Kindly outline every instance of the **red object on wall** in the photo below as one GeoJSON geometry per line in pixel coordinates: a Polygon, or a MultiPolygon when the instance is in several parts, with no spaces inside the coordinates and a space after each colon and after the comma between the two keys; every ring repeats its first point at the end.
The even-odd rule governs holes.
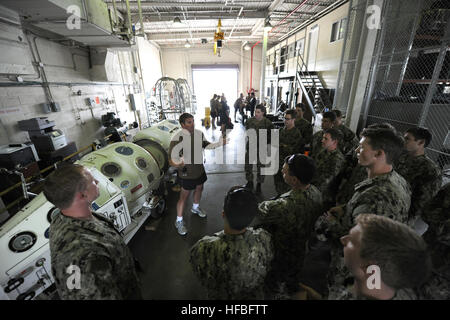
{"type": "Polygon", "coordinates": [[[95,97],[95,100],[96,104],[100,104],[100,100],[99,97],[95,97]]]}

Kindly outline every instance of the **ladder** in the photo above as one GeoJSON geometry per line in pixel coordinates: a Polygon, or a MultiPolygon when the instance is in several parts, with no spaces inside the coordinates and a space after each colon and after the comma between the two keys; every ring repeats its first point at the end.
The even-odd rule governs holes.
{"type": "Polygon", "coordinates": [[[297,55],[297,61],[295,83],[295,92],[297,92],[300,87],[307,101],[307,103],[315,118],[317,112],[323,112],[327,108],[331,108],[331,101],[329,97],[326,93],[322,82],[319,77],[317,72],[313,71],[308,71],[307,66],[304,61],[301,55],[297,55]]]}

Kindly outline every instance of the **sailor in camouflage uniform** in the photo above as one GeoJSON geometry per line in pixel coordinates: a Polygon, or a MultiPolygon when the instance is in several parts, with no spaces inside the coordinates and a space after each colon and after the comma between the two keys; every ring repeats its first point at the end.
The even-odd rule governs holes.
{"type": "Polygon", "coordinates": [[[339,146],[341,152],[345,155],[351,151],[356,149],[358,147],[359,141],[355,133],[350,129],[342,123],[342,115],[341,111],[336,109],[332,111],[336,114],[336,119],[334,124],[334,128],[340,130],[343,136],[342,140],[339,146]]]}
{"type": "MultiPolygon", "coordinates": [[[[256,132],[258,143],[259,145],[259,130],[267,130],[268,143],[270,143],[270,130],[275,128],[272,122],[264,116],[265,114],[265,107],[261,104],[256,106],[255,111],[255,117],[248,119],[245,126],[246,130],[254,129],[256,132]]],[[[247,183],[245,187],[252,190],[253,188],[253,165],[248,162],[252,159],[249,159],[249,144],[247,141],[246,148],[246,156],[245,171],[247,183]]],[[[260,161],[259,154],[259,147],[267,148],[267,145],[261,146],[253,146],[252,144],[251,148],[257,148],[256,152],[257,158],[257,173],[256,180],[257,184],[256,188],[256,192],[259,193],[261,192],[261,185],[264,181],[264,177],[261,173],[261,167],[263,166],[260,161]]]]}
{"type": "Polygon", "coordinates": [[[89,300],[94,299],[142,299],[132,254],[111,222],[102,217],[91,212],[90,205],[99,195],[98,182],[85,167],[78,165],[67,165],[59,168],[47,178],[44,187],[44,193],[48,200],[62,210],[53,215],[50,230],[50,240],[51,266],[56,285],[57,291],[61,299],[89,300]],[[77,278],[81,281],[77,284],[77,278]]]}
{"type": "Polygon", "coordinates": [[[388,217],[394,220],[404,223],[408,223],[408,212],[410,205],[410,197],[411,191],[406,180],[393,170],[393,163],[397,157],[403,144],[403,140],[394,130],[381,128],[366,128],[362,133],[362,138],[357,151],[360,164],[368,169],[368,178],[362,182],[356,185],[354,194],[349,202],[342,206],[332,208],[325,214],[319,217],[316,224],[316,231],[321,240],[329,239],[333,245],[329,277],[330,283],[339,282],[346,277],[341,268],[343,264],[341,260],[338,240],[350,230],[351,226],[355,224],[355,220],[358,215],[364,213],[371,213],[388,217]],[[344,274],[341,278],[338,274],[344,274]]]}
{"type": "Polygon", "coordinates": [[[255,196],[249,191],[241,187],[232,187],[225,198],[223,215],[224,219],[224,230],[211,236],[205,236],[192,247],[190,253],[190,261],[194,272],[202,284],[207,290],[209,299],[264,299],[264,281],[273,258],[273,247],[270,234],[264,229],[247,228],[257,213],[257,204],[255,196]]]}
{"type": "Polygon", "coordinates": [[[302,137],[302,141],[301,144],[304,145],[310,146],[311,145],[313,133],[313,129],[311,123],[303,117],[303,115],[306,110],[306,106],[302,103],[298,103],[296,106],[296,112],[295,127],[299,129],[300,132],[302,137]]]}
{"type": "Polygon", "coordinates": [[[302,153],[303,151],[304,145],[302,145],[302,137],[300,131],[295,127],[294,122],[296,114],[295,110],[287,110],[285,116],[285,127],[280,129],[279,138],[279,162],[280,166],[279,170],[275,176],[274,175],[275,188],[278,194],[286,193],[289,189],[289,186],[284,182],[283,175],[281,171],[284,164],[284,160],[286,157],[296,153],[302,153]]]}
{"type": "Polygon", "coordinates": [[[336,116],[334,112],[329,111],[324,113],[323,114],[322,121],[321,125],[322,129],[314,134],[312,138],[310,156],[314,159],[319,153],[322,149],[322,144],[323,134],[324,130],[328,129],[333,128],[335,119],[336,119],[336,116]]]}
{"type": "Polygon", "coordinates": [[[437,194],[434,198],[429,201],[423,209],[421,217],[429,226],[424,236],[425,241],[427,242],[431,251],[433,263],[433,273],[429,280],[423,286],[418,289],[420,299],[446,300],[450,300],[450,183],[447,183],[437,194]]]}
{"type": "Polygon", "coordinates": [[[410,214],[410,219],[414,221],[421,215],[423,206],[438,192],[442,181],[441,170],[430,158],[425,155],[425,149],[431,141],[432,136],[428,129],[416,127],[407,130],[404,136],[405,142],[405,151],[396,163],[395,170],[404,177],[411,187],[412,192],[410,214]]]}
{"type": "Polygon", "coordinates": [[[347,235],[343,236],[340,240],[343,246],[344,262],[352,277],[354,284],[344,285],[340,284],[330,287],[328,299],[333,300],[374,299],[381,300],[416,300],[417,296],[412,288],[419,286],[425,282],[431,271],[431,258],[425,241],[412,229],[406,225],[383,216],[371,214],[361,214],[356,219],[356,224],[347,235]],[[370,288],[367,284],[374,284],[372,276],[376,276],[373,271],[368,269],[369,266],[377,266],[380,273],[379,287],[370,288]]]}
{"type": "Polygon", "coordinates": [[[342,135],[339,130],[332,128],[324,131],[322,143],[323,148],[316,157],[315,163],[317,168],[316,173],[311,183],[317,187],[321,191],[326,209],[335,204],[335,197],[338,183],[337,179],[340,173],[345,168],[345,158],[338,148],[342,135]]]}
{"type": "MultiPolygon", "coordinates": [[[[342,173],[340,183],[339,189],[337,193],[336,199],[336,203],[338,206],[346,204],[352,197],[355,191],[355,185],[363,181],[368,178],[367,168],[363,166],[358,163],[358,154],[356,149],[352,151],[345,154],[346,162],[345,168],[342,173]]],[[[389,129],[395,132],[397,131],[393,126],[388,123],[377,123],[369,126],[368,128],[380,128],[389,129]]]]}
{"type": "Polygon", "coordinates": [[[358,163],[357,152],[354,150],[345,155],[346,163],[344,168],[341,173],[340,182],[336,196],[336,205],[340,206],[346,204],[352,197],[355,191],[355,185],[367,179],[368,174],[366,168],[362,166],[358,163]]]}
{"type": "Polygon", "coordinates": [[[288,295],[298,290],[299,275],[303,265],[305,251],[305,244],[313,230],[314,222],[322,211],[322,197],[320,191],[310,183],[315,171],[315,166],[312,159],[299,153],[286,159],[283,168],[283,174],[285,181],[293,188],[288,192],[282,195],[277,199],[262,202],[259,206],[258,223],[264,228],[271,232],[274,245],[275,255],[271,271],[267,279],[267,290],[270,295],[278,291],[280,286],[286,285],[288,295]]]}

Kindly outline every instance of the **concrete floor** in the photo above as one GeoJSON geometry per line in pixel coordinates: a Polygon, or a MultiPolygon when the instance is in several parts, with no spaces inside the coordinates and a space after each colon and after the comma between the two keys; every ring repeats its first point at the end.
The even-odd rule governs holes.
{"type": "MultiPolygon", "coordinates": [[[[166,211],[162,217],[157,220],[150,218],[146,224],[154,226],[154,230],[147,230],[143,227],[139,230],[129,244],[133,253],[140,263],[142,270],[139,274],[142,285],[142,294],[145,299],[171,300],[176,299],[206,299],[206,292],[193,273],[189,261],[189,248],[204,236],[223,230],[223,220],[221,215],[225,194],[232,186],[246,184],[244,164],[213,164],[214,150],[206,150],[205,155],[206,160],[205,167],[208,179],[205,185],[200,205],[207,213],[207,218],[201,218],[190,213],[190,209],[192,205],[192,194],[185,206],[184,217],[188,232],[186,236],[180,236],[173,225],[176,218],[176,204],[178,200],[179,193],[169,191],[166,211]]],[[[324,259],[324,254],[320,252],[314,255],[311,262],[305,262],[305,283],[312,285],[321,286],[324,272],[328,264],[324,259]]],[[[236,142],[244,136],[244,127],[239,123],[234,123],[235,127],[229,136],[231,142],[224,148],[225,152],[235,153],[234,148],[236,142]]],[[[272,176],[267,176],[262,187],[262,193],[259,197],[260,201],[268,199],[276,195],[272,176]]],[[[220,130],[205,129],[201,124],[200,115],[196,115],[195,122],[196,128],[202,130],[209,141],[213,142],[218,140],[220,136],[220,130]]],[[[199,112],[202,116],[204,112],[199,112]]]]}

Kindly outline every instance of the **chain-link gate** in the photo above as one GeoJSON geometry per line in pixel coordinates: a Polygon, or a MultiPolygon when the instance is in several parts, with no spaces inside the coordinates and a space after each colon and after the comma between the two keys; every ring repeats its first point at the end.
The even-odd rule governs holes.
{"type": "MultiPolygon", "coordinates": [[[[450,18],[450,1],[432,0],[387,0],[383,2],[381,28],[378,33],[371,65],[369,80],[366,88],[365,99],[366,108],[363,108],[359,129],[374,123],[388,122],[401,132],[411,127],[419,126],[428,128],[434,136],[425,153],[444,169],[450,169],[450,18]]],[[[345,112],[354,79],[354,70],[357,54],[357,42],[354,38],[366,22],[366,9],[370,1],[352,1],[349,18],[349,25],[338,84],[335,108],[345,112]]]]}

